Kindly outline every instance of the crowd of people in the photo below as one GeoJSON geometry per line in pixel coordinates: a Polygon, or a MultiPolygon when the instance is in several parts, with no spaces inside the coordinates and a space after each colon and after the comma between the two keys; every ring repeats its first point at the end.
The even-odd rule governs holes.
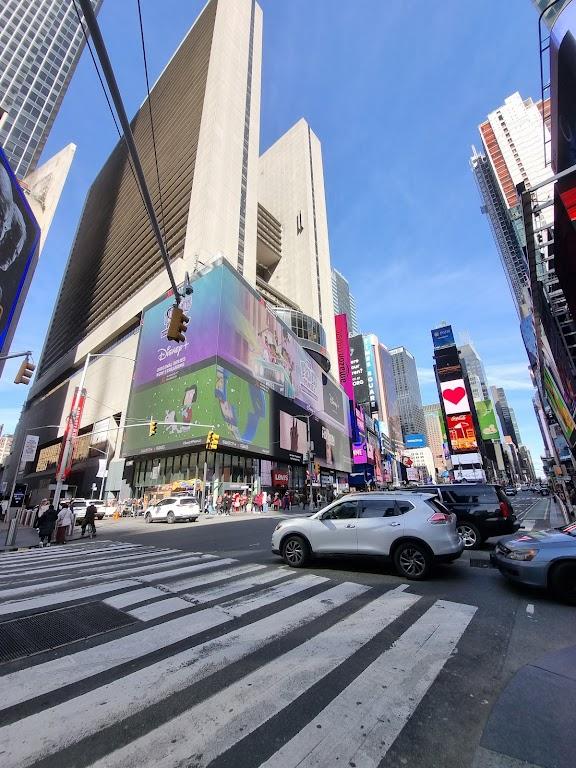
{"type": "MultiPolygon", "coordinates": [[[[34,508],[35,516],[33,526],[38,532],[42,547],[50,546],[51,543],[64,544],[72,535],[75,522],[75,516],[68,502],[62,502],[57,510],[48,499],[44,499],[34,508]]],[[[91,503],[86,509],[81,526],[81,535],[83,538],[89,525],[92,536],[96,535],[95,521],[96,517],[96,507],[91,503]]]]}

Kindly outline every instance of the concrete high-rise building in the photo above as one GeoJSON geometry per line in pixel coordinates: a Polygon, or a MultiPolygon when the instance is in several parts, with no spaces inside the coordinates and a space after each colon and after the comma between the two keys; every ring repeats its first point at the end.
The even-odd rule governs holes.
{"type": "Polygon", "coordinates": [[[354,296],[351,294],[348,280],[336,269],[332,267],[332,290],[335,315],[344,314],[347,316],[349,335],[357,335],[359,332],[357,320],[356,303],[354,296]]]}
{"type": "Polygon", "coordinates": [[[444,454],[442,431],[441,421],[442,417],[440,405],[436,403],[422,406],[425,420],[426,434],[429,447],[432,453],[435,468],[439,472],[446,470],[446,462],[444,454]]]}
{"type": "Polygon", "coordinates": [[[473,393],[474,400],[489,399],[487,379],[484,367],[482,361],[472,343],[467,343],[459,346],[458,349],[461,361],[463,364],[464,372],[468,375],[473,393]]]}
{"type": "MultiPolygon", "coordinates": [[[[22,179],[35,168],[43,149],[84,46],[85,38],[73,4],[67,0],[7,0],[0,4],[0,142],[16,175],[22,179]]],[[[103,0],[91,0],[97,14],[103,0]]]]}
{"type": "Polygon", "coordinates": [[[522,443],[514,411],[509,405],[507,399],[504,389],[500,387],[491,386],[490,392],[502,430],[503,437],[509,436],[512,440],[515,446],[519,447],[522,443]]]}
{"type": "Polygon", "coordinates": [[[399,408],[403,435],[414,433],[420,433],[425,434],[425,424],[415,358],[404,346],[389,350],[392,357],[394,377],[399,408]]]}
{"type": "Polygon", "coordinates": [[[292,315],[289,309],[279,315],[300,335],[299,323],[309,325],[307,316],[320,324],[325,334],[325,343],[331,361],[336,361],[336,342],[329,244],[321,145],[319,140],[305,120],[301,119],[260,156],[258,184],[259,226],[262,231],[262,218],[265,211],[281,224],[281,251],[274,256],[259,249],[256,286],[266,295],[266,288],[278,293],[290,300],[304,316],[292,315]]]}
{"type": "Polygon", "coordinates": [[[9,457],[12,449],[13,439],[13,435],[0,435],[0,467],[4,466],[8,457],[9,457]]]}

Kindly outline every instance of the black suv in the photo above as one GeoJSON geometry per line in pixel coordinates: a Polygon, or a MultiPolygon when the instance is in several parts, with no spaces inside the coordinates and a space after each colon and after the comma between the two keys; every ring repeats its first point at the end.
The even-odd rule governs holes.
{"type": "Polygon", "coordinates": [[[438,494],[442,502],[457,517],[457,529],[466,549],[478,548],[487,538],[514,533],[520,528],[520,524],[513,512],[512,505],[500,485],[482,483],[459,483],[423,486],[413,490],[434,492],[438,494]]]}

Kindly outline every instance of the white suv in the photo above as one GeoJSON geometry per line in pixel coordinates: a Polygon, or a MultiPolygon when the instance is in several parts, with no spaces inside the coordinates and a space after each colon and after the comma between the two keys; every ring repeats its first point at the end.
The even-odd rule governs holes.
{"type": "Polygon", "coordinates": [[[380,492],[348,494],[309,517],[285,519],[278,524],[272,536],[272,552],[281,555],[288,565],[296,568],[304,566],[312,555],[366,555],[391,557],[397,571],[403,578],[419,580],[428,577],[433,561],[453,561],[461,555],[464,546],[456,530],[456,518],[432,493],[404,492],[380,492]]]}
{"type": "Polygon", "coordinates": [[[171,497],[163,499],[156,504],[148,507],[144,518],[146,523],[150,523],[158,521],[165,521],[172,524],[178,520],[195,522],[200,514],[200,508],[196,497],[192,496],[183,496],[181,497],[171,497]]]}

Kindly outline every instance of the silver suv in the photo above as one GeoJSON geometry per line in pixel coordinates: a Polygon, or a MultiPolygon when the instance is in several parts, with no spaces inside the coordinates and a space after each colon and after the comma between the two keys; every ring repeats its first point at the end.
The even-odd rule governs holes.
{"type": "Polygon", "coordinates": [[[431,493],[401,492],[379,492],[350,494],[334,502],[310,517],[283,520],[277,526],[272,537],[272,552],[281,555],[288,565],[295,568],[303,567],[313,555],[366,555],[391,557],[399,575],[408,579],[421,580],[427,577],[434,561],[452,561],[461,556],[464,546],[456,530],[456,517],[431,493]]]}
{"type": "Polygon", "coordinates": [[[163,499],[156,504],[148,507],[144,518],[146,523],[150,523],[158,521],[165,521],[172,524],[178,520],[195,522],[200,514],[200,508],[196,497],[192,496],[182,496],[180,497],[171,497],[163,499]]]}

